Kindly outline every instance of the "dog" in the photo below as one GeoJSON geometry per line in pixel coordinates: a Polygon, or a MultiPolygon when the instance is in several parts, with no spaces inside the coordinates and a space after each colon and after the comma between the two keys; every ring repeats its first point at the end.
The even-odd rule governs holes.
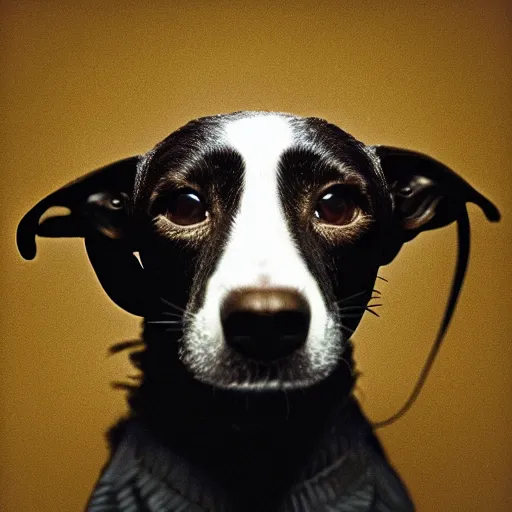
{"type": "Polygon", "coordinates": [[[449,168],[428,156],[408,150],[384,146],[368,146],[325,120],[268,112],[239,112],[196,119],[168,136],[145,155],[124,159],[86,175],[48,196],[27,213],[18,226],[17,243],[23,258],[32,259],[36,253],[35,237],[83,237],[91,263],[107,295],[124,310],[144,318],[141,347],[129,342],[114,349],[132,348],[131,359],[142,372],[141,382],[129,390],[130,414],[109,431],[111,454],[86,507],[90,511],[295,511],[410,511],[415,509],[406,488],[392,466],[353,394],[356,376],[350,339],[365,311],[371,311],[379,267],[391,262],[404,244],[423,231],[458,222],[461,253],[448,309],[431,357],[435,355],[452,314],[467,263],[469,232],[466,202],[477,203],[491,222],[500,219],[496,207],[449,168]],[[40,218],[52,206],[68,207],[69,214],[40,218]]]}

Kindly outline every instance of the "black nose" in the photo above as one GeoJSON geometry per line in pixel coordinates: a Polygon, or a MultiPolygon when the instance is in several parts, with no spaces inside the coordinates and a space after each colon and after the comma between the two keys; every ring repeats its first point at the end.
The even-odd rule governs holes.
{"type": "Polygon", "coordinates": [[[221,307],[221,319],[226,343],[235,350],[246,356],[257,360],[268,361],[287,356],[304,344],[308,334],[310,319],[310,308],[304,297],[294,290],[275,288],[277,289],[242,289],[231,292],[225,299],[221,307]]]}

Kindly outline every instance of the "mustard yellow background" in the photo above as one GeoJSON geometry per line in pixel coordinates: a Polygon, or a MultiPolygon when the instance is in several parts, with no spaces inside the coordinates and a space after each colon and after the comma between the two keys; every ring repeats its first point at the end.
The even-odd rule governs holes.
{"type": "MultiPolygon", "coordinates": [[[[504,216],[502,223],[491,226],[476,207],[469,207],[474,239],[469,271],[458,309],[443,348],[420,400],[405,418],[380,432],[391,458],[408,485],[420,511],[512,511],[511,386],[511,158],[511,6],[506,0],[416,1],[213,2],[203,1],[118,2],[1,1],[1,107],[0,196],[1,256],[0,427],[0,511],[81,511],[107,454],[103,433],[125,410],[123,393],[110,390],[109,383],[131,372],[125,355],[107,358],[109,344],[138,335],[138,321],[109,302],[94,277],[80,240],[40,240],[36,262],[23,262],[15,249],[15,229],[20,218],[36,201],[77,176],[113,160],[144,151],[187,120],[204,115],[243,109],[270,109],[326,117],[367,143],[385,143],[422,150],[447,163],[498,204],[504,216]]],[[[455,230],[453,226],[418,237],[381,273],[390,283],[378,283],[385,301],[381,319],[366,317],[356,336],[356,354],[362,375],[358,392],[367,413],[377,421],[397,410],[411,389],[438,328],[448,291],[455,259],[455,230]]]]}

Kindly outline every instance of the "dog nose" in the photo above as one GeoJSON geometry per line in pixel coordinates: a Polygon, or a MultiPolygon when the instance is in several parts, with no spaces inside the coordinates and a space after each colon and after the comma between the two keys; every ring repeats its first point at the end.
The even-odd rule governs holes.
{"type": "Polygon", "coordinates": [[[307,300],[295,290],[275,288],[277,289],[243,289],[232,291],[225,299],[221,307],[221,320],[226,343],[235,350],[244,355],[257,360],[269,361],[281,358],[289,355],[304,344],[308,334],[310,319],[310,310],[307,300]]]}

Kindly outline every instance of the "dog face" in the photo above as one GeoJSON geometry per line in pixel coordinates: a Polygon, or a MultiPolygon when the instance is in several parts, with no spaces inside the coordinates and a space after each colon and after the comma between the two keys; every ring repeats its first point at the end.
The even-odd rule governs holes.
{"type": "Polygon", "coordinates": [[[91,260],[106,291],[120,305],[147,318],[163,343],[177,343],[180,360],[198,380],[221,388],[262,390],[304,388],[327,377],[339,365],[347,339],[359,323],[371,295],[379,266],[391,260],[402,244],[423,230],[447,224],[457,218],[457,212],[469,200],[481,205],[490,217],[498,215],[493,206],[456,175],[429,157],[401,150],[368,147],[340,129],[322,120],[281,114],[244,112],[199,119],[174,132],[146,155],[110,166],[51,195],[34,208],[20,224],[18,241],[22,255],[31,257],[34,232],[44,236],[85,236],[91,260]],[[40,214],[54,203],[70,207],[70,218],[48,219],[39,225],[40,214]],[[130,254],[138,250],[143,270],[130,254]],[[167,303],[181,314],[165,309],[167,303]]]}
{"type": "Polygon", "coordinates": [[[391,197],[371,151],[339,129],[324,122],[273,114],[237,114],[195,121],[169,137],[143,160],[134,200],[134,210],[145,233],[152,233],[140,254],[144,266],[161,286],[159,294],[171,302],[186,305],[181,352],[183,360],[198,379],[218,386],[252,388],[295,387],[306,386],[328,375],[338,364],[347,335],[354,327],[354,318],[359,319],[371,294],[378,266],[382,220],[391,210],[391,197]],[[355,294],[360,298],[349,310],[350,327],[343,322],[339,300],[355,294]],[[272,311],[271,301],[278,303],[272,311]]]}

